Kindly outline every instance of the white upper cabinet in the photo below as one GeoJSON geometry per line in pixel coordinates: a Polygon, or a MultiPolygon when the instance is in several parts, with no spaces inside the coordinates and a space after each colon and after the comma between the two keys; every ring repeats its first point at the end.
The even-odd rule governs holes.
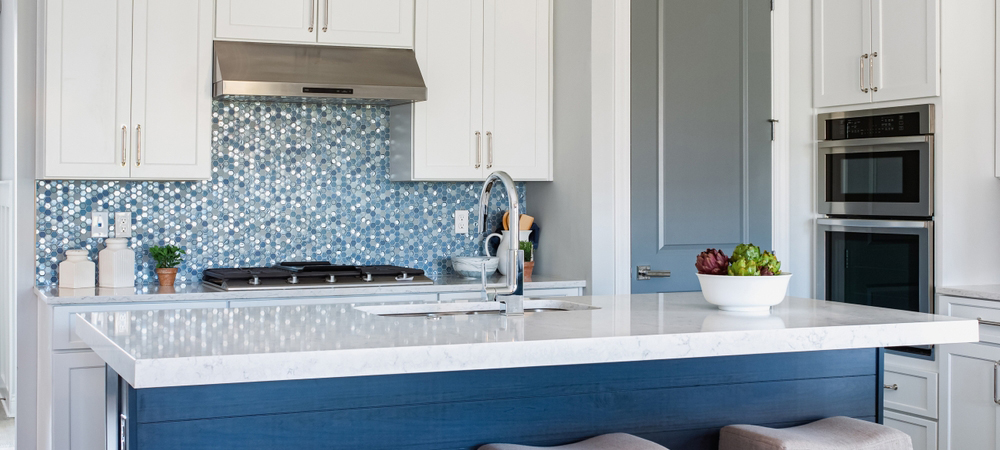
{"type": "Polygon", "coordinates": [[[106,0],[87,2],[67,0],[47,0],[45,9],[43,141],[39,149],[38,176],[44,179],[107,179],[184,180],[207,179],[211,178],[211,86],[212,0],[176,0],[169,2],[146,0],[106,0]]]}
{"type": "Polygon", "coordinates": [[[940,85],[939,4],[938,0],[813,0],[814,62],[814,107],[823,107],[927,97],[939,95],[940,85]]]}
{"type": "Polygon", "coordinates": [[[331,45],[412,48],[414,36],[414,0],[217,0],[215,37],[219,39],[244,40],[267,42],[314,43],[331,45]]]}
{"type": "Polygon", "coordinates": [[[315,0],[217,0],[216,25],[215,33],[218,38],[256,40],[278,42],[316,42],[315,26],[317,15],[315,0]]]}
{"type": "Polygon", "coordinates": [[[428,90],[428,101],[391,108],[391,177],[397,181],[481,180],[495,170],[505,170],[516,180],[551,180],[551,2],[547,0],[417,0],[414,50],[428,90]]]}

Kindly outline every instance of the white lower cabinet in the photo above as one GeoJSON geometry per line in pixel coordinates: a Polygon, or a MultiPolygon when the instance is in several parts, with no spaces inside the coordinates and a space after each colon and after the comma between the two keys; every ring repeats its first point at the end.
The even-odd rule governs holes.
{"type": "Polygon", "coordinates": [[[1000,407],[997,396],[998,361],[1000,361],[1000,346],[977,343],[939,346],[939,353],[942,381],[940,450],[958,450],[975,449],[979,450],[998,449],[1000,426],[1000,407]]]}
{"type": "Polygon", "coordinates": [[[93,352],[87,351],[74,352],[58,353],[52,355],[52,387],[51,392],[53,408],[51,409],[52,449],[87,450],[106,450],[105,435],[105,362],[93,352]]]}
{"type": "Polygon", "coordinates": [[[904,432],[910,436],[912,441],[914,450],[932,450],[937,449],[937,422],[931,420],[889,410],[886,410],[884,414],[884,425],[904,432]]]}
{"type": "Polygon", "coordinates": [[[884,424],[904,432],[911,436],[915,450],[930,450],[937,449],[938,439],[938,376],[936,362],[888,353],[885,357],[884,382],[884,424]]]}

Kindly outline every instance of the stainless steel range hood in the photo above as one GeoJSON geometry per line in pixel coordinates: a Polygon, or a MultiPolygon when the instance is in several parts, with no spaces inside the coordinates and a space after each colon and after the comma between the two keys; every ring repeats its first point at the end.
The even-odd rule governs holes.
{"type": "Polygon", "coordinates": [[[426,100],[426,89],[413,51],[404,49],[368,48],[217,41],[213,44],[215,49],[213,92],[215,98],[260,99],[338,103],[397,105],[426,100]]]}

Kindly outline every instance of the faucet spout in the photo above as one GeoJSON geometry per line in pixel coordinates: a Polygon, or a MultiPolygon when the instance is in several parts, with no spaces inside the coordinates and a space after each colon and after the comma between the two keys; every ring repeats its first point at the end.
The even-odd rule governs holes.
{"type": "Polygon", "coordinates": [[[520,249],[519,244],[520,208],[515,183],[505,171],[495,171],[488,176],[483,186],[480,197],[480,218],[478,228],[480,237],[486,233],[486,225],[489,201],[492,190],[497,183],[501,183],[505,188],[508,201],[508,220],[511,237],[508,241],[508,249],[497,249],[498,254],[502,251],[508,251],[506,277],[505,284],[488,285],[484,287],[484,292],[497,301],[504,302],[507,308],[506,314],[511,315],[523,314],[523,305],[521,297],[523,293],[523,253],[520,249]],[[504,297],[517,297],[508,299],[504,297]]]}

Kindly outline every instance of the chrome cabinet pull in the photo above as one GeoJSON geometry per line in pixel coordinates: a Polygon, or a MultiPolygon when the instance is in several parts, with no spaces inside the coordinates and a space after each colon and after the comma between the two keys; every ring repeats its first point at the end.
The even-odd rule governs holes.
{"type": "Polygon", "coordinates": [[[493,168],[493,160],[494,162],[493,153],[493,140],[491,131],[486,131],[487,143],[487,149],[488,153],[487,162],[487,169],[493,168]]]}
{"type": "Polygon", "coordinates": [[[315,17],[316,13],[317,5],[316,0],[311,0],[311,7],[309,17],[309,21],[308,32],[313,32],[316,19],[315,17]]]}
{"type": "Polygon", "coordinates": [[[1000,322],[985,320],[980,317],[981,318],[977,318],[978,322],[982,325],[996,326],[1000,326],[1000,322]]]}
{"type": "Polygon", "coordinates": [[[127,145],[128,141],[127,132],[127,126],[123,124],[122,129],[122,157],[121,164],[124,168],[127,164],[127,145]]]}
{"type": "Polygon", "coordinates": [[[327,32],[329,23],[329,13],[330,15],[329,6],[329,0],[325,0],[324,7],[324,20],[322,30],[323,33],[327,32]]]}
{"type": "Polygon", "coordinates": [[[998,370],[1000,370],[1000,361],[994,362],[994,379],[993,400],[996,404],[1000,405],[1000,399],[997,394],[998,389],[997,388],[998,370]]]}
{"type": "Polygon", "coordinates": [[[477,143],[476,144],[476,161],[475,168],[478,169],[481,167],[482,153],[482,137],[480,131],[475,131],[475,135],[477,143]]]}
{"type": "Polygon", "coordinates": [[[870,82],[872,92],[877,92],[878,88],[874,82],[875,78],[874,77],[874,63],[875,59],[878,55],[878,52],[873,52],[869,61],[869,84],[870,82]]]}
{"type": "Polygon", "coordinates": [[[663,271],[651,270],[651,266],[637,266],[637,280],[649,280],[655,277],[659,278],[664,277],[670,277],[672,272],[668,271],[663,271]]]}
{"type": "Polygon", "coordinates": [[[895,391],[899,390],[898,389],[898,385],[894,383],[893,385],[884,384],[884,389],[895,391]]]}
{"type": "Polygon", "coordinates": [[[866,53],[860,57],[860,88],[863,93],[868,93],[869,91],[865,84],[864,75],[865,77],[865,60],[870,56],[866,53]]]}
{"type": "Polygon", "coordinates": [[[136,153],[136,161],[135,166],[138,167],[141,165],[141,125],[137,125],[137,130],[136,153]]]}

